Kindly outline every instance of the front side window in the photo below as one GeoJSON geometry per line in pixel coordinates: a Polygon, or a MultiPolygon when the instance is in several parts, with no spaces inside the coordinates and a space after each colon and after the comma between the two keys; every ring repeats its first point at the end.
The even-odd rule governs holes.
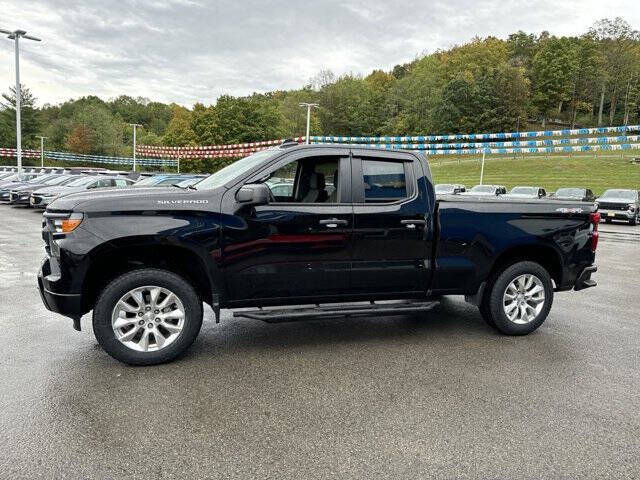
{"type": "Polygon", "coordinates": [[[111,187],[112,185],[112,180],[110,179],[102,179],[97,181],[93,184],[88,187],[91,188],[102,188],[111,187]]]}
{"type": "Polygon", "coordinates": [[[362,160],[362,170],[363,174],[365,202],[370,203],[388,202],[400,200],[407,197],[407,188],[404,164],[399,162],[376,160],[362,160]]]}
{"type": "Polygon", "coordinates": [[[340,157],[323,157],[304,158],[290,162],[272,171],[265,183],[270,189],[276,202],[293,203],[340,203],[338,186],[340,157]]]}

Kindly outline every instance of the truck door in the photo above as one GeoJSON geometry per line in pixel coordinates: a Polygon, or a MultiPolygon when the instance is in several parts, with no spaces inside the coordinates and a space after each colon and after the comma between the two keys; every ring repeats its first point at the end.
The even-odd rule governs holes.
{"type": "Polygon", "coordinates": [[[354,293],[372,293],[405,294],[409,292],[423,293],[429,288],[430,270],[430,258],[432,234],[430,214],[432,210],[426,188],[422,167],[415,156],[393,152],[354,151],[352,162],[352,192],[354,203],[354,243],[351,288],[354,293]]]}
{"type": "Polygon", "coordinates": [[[348,149],[324,149],[302,150],[291,154],[259,175],[259,180],[251,179],[247,183],[265,182],[272,192],[272,200],[267,204],[233,213],[241,228],[224,228],[222,262],[228,293],[231,301],[261,300],[255,303],[296,303],[303,297],[311,302],[322,297],[343,295],[348,291],[350,278],[353,219],[353,207],[350,201],[350,162],[348,149]]]}

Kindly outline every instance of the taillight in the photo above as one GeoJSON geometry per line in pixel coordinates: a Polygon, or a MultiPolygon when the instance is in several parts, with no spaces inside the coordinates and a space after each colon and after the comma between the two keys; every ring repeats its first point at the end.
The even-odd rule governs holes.
{"type": "Polygon", "coordinates": [[[600,222],[601,217],[599,212],[595,212],[590,214],[590,222],[592,226],[591,237],[591,246],[592,252],[596,253],[595,252],[597,248],[599,237],[598,227],[600,222]]]}

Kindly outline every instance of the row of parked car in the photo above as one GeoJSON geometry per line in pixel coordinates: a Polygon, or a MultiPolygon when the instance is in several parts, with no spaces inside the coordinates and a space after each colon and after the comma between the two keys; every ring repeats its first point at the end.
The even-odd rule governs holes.
{"type": "Polygon", "coordinates": [[[548,192],[541,186],[516,186],[508,191],[504,185],[477,185],[467,190],[464,184],[435,184],[436,196],[448,195],[499,196],[506,199],[546,199],[590,202],[598,204],[601,220],[609,223],[615,220],[623,220],[634,226],[640,223],[640,191],[631,189],[608,189],[598,198],[591,189],[571,187],[560,188],[553,192],[548,192]]]}
{"type": "MultiPolygon", "coordinates": [[[[0,167],[0,202],[42,209],[59,196],[86,190],[105,188],[130,188],[174,185],[183,188],[188,188],[203,179],[207,175],[193,174],[160,174],[80,168],[25,168],[20,175],[15,167],[0,167]]],[[[598,205],[602,221],[623,220],[633,225],[640,223],[640,191],[627,189],[608,189],[600,197],[596,197],[590,188],[563,187],[550,194],[541,186],[515,186],[509,191],[503,185],[477,185],[468,190],[461,184],[435,184],[436,196],[449,195],[497,196],[507,199],[546,199],[594,202],[598,205]]],[[[293,185],[283,180],[276,180],[271,188],[278,191],[291,192],[293,185]]]]}
{"type": "Polygon", "coordinates": [[[25,168],[22,173],[18,173],[16,167],[0,167],[0,202],[29,207],[43,209],[56,198],[62,195],[88,190],[106,188],[130,188],[175,185],[182,188],[189,188],[207,175],[185,174],[159,174],[117,171],[102,169],[72,168],[25,168]]]}

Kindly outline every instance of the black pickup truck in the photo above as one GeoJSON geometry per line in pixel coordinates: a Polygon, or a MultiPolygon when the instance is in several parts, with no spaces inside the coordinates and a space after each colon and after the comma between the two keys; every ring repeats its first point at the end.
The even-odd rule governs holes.
{"type": "Polygon", "coordinates": [[[44,214],[43,233],[47,253],[37,279],[46,308],[74,319],[74,328],[80,329],[80,317],[93,309],[93,328],[99,344],[115,358],[130,364],[154,364],[172,360],[187,349],[201,330],[203,301],[212,306],[218,321],[221,308],[234,309],[234,316],[276,322],[339,316],[413,314],[432,308],[441,295],[463,295],[478,307],[484,319],[502,333],[512,335],[528,334],[538,328],[548,316],[555,292],[592,287],[599,215],[594,204],[451,195],[436,200],[428,162],[421,153],[335,145],[291,146],[284,144],[234,162],[193,187],[106,190],[66,195],[51,203],[44,214]],[[294,187],[273,194],[269,186],[288,178],[294,187]]]}

